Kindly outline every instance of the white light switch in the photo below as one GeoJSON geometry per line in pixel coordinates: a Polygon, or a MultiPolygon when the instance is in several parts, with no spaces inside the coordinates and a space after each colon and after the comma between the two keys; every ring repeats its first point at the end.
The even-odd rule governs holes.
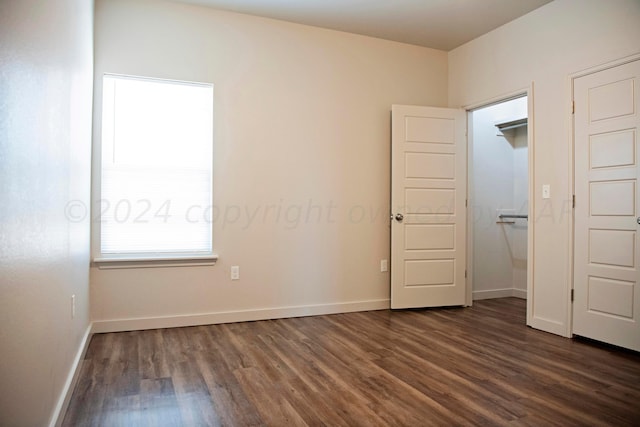
{"type": "Polygon", "coordinates": [[[388,263],[387,259],[382,259],[380,263],[380,271],[383,272],[387,272],[388,270],[388,263]]]}
{"type": "Polygon", "coordinates": [[[550,197],[550,185],[548,184],[544,184],[542,187],[542,198],[545,199],[549,199],[550,197]]]}
{"type": "Polygon", "coordinates": [[[231,280],[239,280],[239,266],[232,266],[231,269],[231,280]]]}

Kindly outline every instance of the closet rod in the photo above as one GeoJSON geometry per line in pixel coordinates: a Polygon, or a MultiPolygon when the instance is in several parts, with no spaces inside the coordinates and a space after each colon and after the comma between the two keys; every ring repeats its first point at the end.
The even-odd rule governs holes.
{"type": "Polygon", "coordinates": [[[514,214],[501,214],[497,217],[499,217],[499,219],[511,218],[515,218],[528,219],[528,215],[514,214]]]}

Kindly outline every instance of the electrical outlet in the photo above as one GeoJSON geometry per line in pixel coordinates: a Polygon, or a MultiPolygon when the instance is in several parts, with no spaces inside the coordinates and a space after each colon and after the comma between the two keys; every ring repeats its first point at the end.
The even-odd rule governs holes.
{"type": "Polygon", "coordinates": [[[71,314],[72,318],[75,318],[75,313],[76,309],[75,304],[75,295],[74,293],[71,297],[71,314]]]}
{"type": "Polygon", "coordinates": [[[240,276],[239,266],[232,266],[231,269],[231,280],[239,280],[240,276]]]}
{"type": "Polygon", "coordinates": [[[388,260],[386,259],[384,259],[380,261],[380,271],[383,272],[387,272],[388,270],[388,260]]]}

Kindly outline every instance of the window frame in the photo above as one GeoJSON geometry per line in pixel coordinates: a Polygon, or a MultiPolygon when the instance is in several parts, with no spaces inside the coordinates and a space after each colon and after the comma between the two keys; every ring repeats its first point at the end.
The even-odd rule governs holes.
{"type": "Polygon", "coordinates": [[[91,220],[91,244],[93,265],[101,269],[165,267],[200,266],[215,265],[218,257],[214,250],[213,221],[211,225],[211,251],[176,251],[172,252],[166,251],[155,252],[151,251],[112,253],[102,253],[102,237],[101,205],[102,197],[102,176],[103,172],[102,157],[103,100],[104,92],[103,84],[106,76],[125,79],[172,83],[183,85],[210,87],[212,96],[211,139],[212,148],[211,153],[211,202],[213,207],[214,139],[215,95],[213,83],[188,81],[126,74],[106,73],[95,77],[94,121],[92,175],[92,206],[87,210],[91,220]]]}

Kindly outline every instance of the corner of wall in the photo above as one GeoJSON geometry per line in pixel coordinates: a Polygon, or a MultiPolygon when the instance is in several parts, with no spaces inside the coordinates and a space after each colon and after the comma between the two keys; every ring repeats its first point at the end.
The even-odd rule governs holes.
{"type": "Polygon", "coordinates": [[[78,350],[74,358],[58,400],[54,409],[49,423],[49,427],[57,427],[62,424],[77,382],[81,368],[81,364],[89,345],[93,332],[93,325],[91,322],[86,329],[83,336],[78,350]]]}

